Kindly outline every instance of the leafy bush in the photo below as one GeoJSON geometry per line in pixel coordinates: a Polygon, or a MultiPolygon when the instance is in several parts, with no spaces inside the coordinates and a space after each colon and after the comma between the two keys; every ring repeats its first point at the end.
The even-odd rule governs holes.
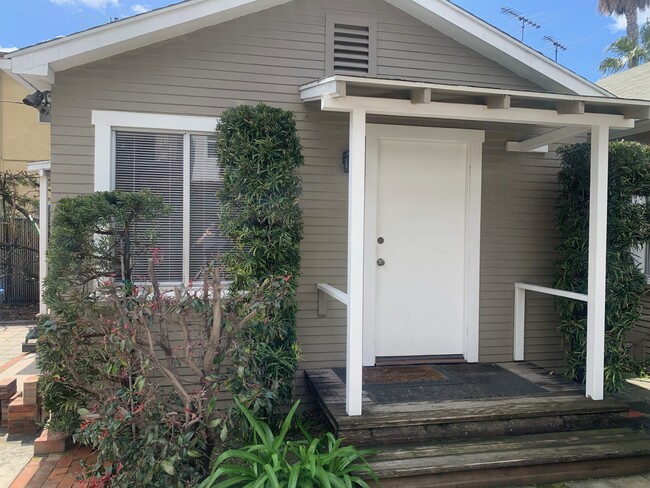
{"type": "Polygon", "coordinates": [[[117,275],[120,286],[125,286],[125,292],[130,292],[134,256],[151,246],[151,231],[143,224],[169,212],[161,197],[145,192],[132,193],[116,192],[103,192],[63,199],[58,202],[53,215],[48,253],[48,274],[45,281],[44,300],[52,312],[54,319],[39,324],[39,339],[37,345],[37,363],[41,372],[39,388],[44,397],[44,408],[51,413],[50,428],[68,433],[73,433],[79,424],[78,410],[86,405],[92,395],[90,385],[103,376],[104,359],[95,346],[104,333],[104,323],[99,319],[103,312],[101,301],[104,297],[96,292],[96,282],[117,275]]]}
{"type": "MultiPolygon", "coordinates": [[[[611,142],[609,148],[609,175],[607,249],[605,368],[605,387],[609,392],[623,389],[625,373],[633,370],[633,363],[624,344],[626,331],[635,326],[640,318],[640,300],[645,290],[645,276],[637,265],[631,253],[650,240],[650,148],[644,145],[628,142],[611,142]]],[[[588,277],[590,155],[589,143],[561,147],[558,152],[562,159],[562,168],[558,177],[561,188],[556,207],[556,225],[561,239],[554,286],[560,289],[583,293],[587,293],[588,277]]],[[[568,348],[565,359],[568,376],[581,381],[585,380],[587,306],[585,302],[560,298],[557,305],[561,320],[559,329],[568,348]]]]}
{"type": "Polygon", "coordinates": [[[284,276],[289,290],[263,320],[256,319],[236,338],[233,356],[235,374],[228,387],[240,400],[262,416],[269,417],[277,405],[287,404],[292,400],[293,381],[298,359],[298,347],[296,341],[297,286],[300,267],[300,244],[303,228],[301,211],[298,205],[298,199],[301,193],[301,183],[294,171],[303,164],[302,150],[293,113],[261,104],[253,107],[244,105],[224,110],[217,128],[217,154],[223,169],[223,188],[219,195],[222,206],[222,231],[234,242],[234,249],[223,258],[233,282],[229,287],[232,294],[244,293],[269,276],[284,276]]]}
{"type": "Polygon", "coordinates": [[[240,402],[236,400],[238,407],[247,420],[254,434],[254,443],[240,449],[230,450],[221,454],[214,464],[212,473],[198,488],[214,488],[241,487],[245,486],[302,488],[327,487],[343,488],[356,486],[361,487],[369,486],[359,475],[365,474],[377,480],[373,471],[364,458],[373,452],[368,450],[359,450],[352,446],[341,446],[341,440],[337,440],[330,432],[323,438],[312,439],[306,434],[306,439],[295,441],[287,440],[286,436],[292,424],[299,402],[295,403],[282,423],[278,435],[274,435],[268,424],[259,420],[240,402]]]}
{"type": "Polygon", "coordinates": [[[85,466],[84,477],[90,486],[137,487],[156,487],[165,488],[194,486],[205,477],[205,468],[208,458],[208,440],[205,429],[199,424],[194,428],[186,428],[182,416],[170,410],[160,399],[157,390],[144,375],[129,379],[125,377],[125,386],[115,392],[114,396],[94,406],[92,412],[85,409],[81,411],[84,420],[74,437],[75,441],[91,446],[97,454],[96,463],[85,466]]]}
{"type": "Polygon", "coordinates": [[[52,413],[51,428],[75,434],[79,441],[93,446],[98,452],[97,464],[88,467],[88,481],[101,486],[162,486],[177,487],[194,485],[207,474],[212,453],[222,451],[232,423],[221,403],[226,377],[223,366],[238,337],[255,321],[266,324],[291,290],[285,278],[268,278],[252,285],[248,291],[224,296],[219,268],[207,267],[195,282],[196,288],[177,287],[173,290],[162,290],[157,280],[155,257],[148,258],[150,281],[135,284],[131,279],[133,264],[137,258],[151,253],[151,232],[145,231],[149,221],[165,211],[162,200],[146,192],[126,194],[116,192],[77,197],[60,201],[54,214],[50,258],[50,275],[46,284],[46,296],[54,317],[42,325],[37,352],[42,374],[40,387],[45,396],[45,407],[52,413]]]}

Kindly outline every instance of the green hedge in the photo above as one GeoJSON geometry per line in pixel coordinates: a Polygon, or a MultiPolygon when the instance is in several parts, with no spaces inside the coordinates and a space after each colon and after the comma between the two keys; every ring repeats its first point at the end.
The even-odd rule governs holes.
{"type": "MultiPolygon", "coordinates": [[[[605,387],[609,391],[617,391],[623,388],[625,375],[635,367],[624,345],[626,332],[637,324],[640,317],[641,297],[645,290],[646,278],[635,262],[631,252],[650,240],[650,148],[641,144],[629,142],[611,142],[609,148],[609,178],[607,244],[605,387]]],[[[561,188],[556,207],[556,225],[561,239],[554,286],[561,289],[583,293],[587,293],[589,224],[590,144],[578,144],[561,147],[558,152],[562,160],[562,167],[558,177],[561,188]]],[[[558,299],[557,306],[561,320],[560,331],[568,349],[565,359],[568,376],[579,381],[585,380],[587,304],[576,300],[558,299]]]]}

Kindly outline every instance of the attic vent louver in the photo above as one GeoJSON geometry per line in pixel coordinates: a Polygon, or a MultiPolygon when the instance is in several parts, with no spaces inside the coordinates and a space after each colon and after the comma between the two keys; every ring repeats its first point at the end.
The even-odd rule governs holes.
{"type": "Polygon", "coordinates": [[[345,74],[365,76],[376,76],[377,43],[376,38],[376,22],[365,19],[355,19],[327,16],[327,74],[345,74]]]}
{"type": "Polygon", "coordinates": [[[366,26],[350,25],[335,23],[334,28],[334,55],[333,66],[335,72],[348,71],[361,74],[369,74],[369,28],[366,26]]]}

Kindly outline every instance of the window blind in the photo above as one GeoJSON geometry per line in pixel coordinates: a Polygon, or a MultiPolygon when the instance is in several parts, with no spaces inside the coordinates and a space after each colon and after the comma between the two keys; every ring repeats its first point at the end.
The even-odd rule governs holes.
{"type": "MultiPolygon", "coordinates": [[[[183,229],[183,135],[142,132],[115,131],[115,185],[117,190],[126,191],[136,191],[147,189],[163,197],[165,203],[171,206],[172,210],[169,216],[158,219],[154,224],[157,237],[155,245],[160,262],[156,268],[157,279],[162,282],[182,282],[183,252],[182,235],[183,229]]],[[[134,271],[134,279],[148,280],[148,259],[152,254],[150,249],[135,262],[134,271]]]]}
{"type": "Polygon", "coordinates": [[[232,245],[223,237],[220,230],[220,208],[216,193],[222,189],[222,177],[216,155],[216,137],[212,135],[190,135],[190,216],[190,279],[194,278],[200,270],[213,260],[218,260],[232,245]]]}

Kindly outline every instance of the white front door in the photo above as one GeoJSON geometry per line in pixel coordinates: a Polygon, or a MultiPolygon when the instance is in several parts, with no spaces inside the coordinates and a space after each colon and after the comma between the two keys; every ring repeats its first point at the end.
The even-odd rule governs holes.
{"type": "Polygon", "coordinates": [[[468,235],[471,153],[471,142],[446,138],[449,133],[457,136],[464,131],[392,126],[369,126],[367,167],[369,200],[367,211],[370,224],[366,230],[367,251],[370,256],[365,265],[374,267],[374,273],[369,273],[368,294],[374,289],[374,309],[367,318],[374,319],[374,353],[376,357],[393,356],[466,355],[467,319],[468,235]]]}

